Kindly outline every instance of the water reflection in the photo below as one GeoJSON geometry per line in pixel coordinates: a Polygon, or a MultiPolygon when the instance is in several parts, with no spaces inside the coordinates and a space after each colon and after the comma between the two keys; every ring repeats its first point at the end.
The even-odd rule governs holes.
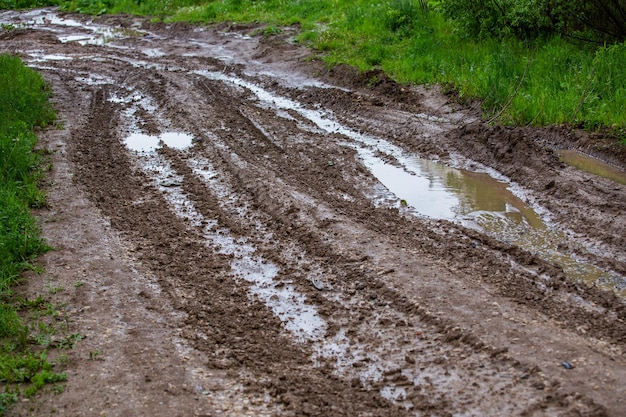
{"type": "Polygon", "coordinates": [[[374,152],[366,148],[360,148],[359,153],[365,164],[379,181],[391,192],[419,214],[432,218],[456,221],[468,227],[485,232],[502,241],[516,245],[544,259],[557,263],[570,278],[595,283],[605,284],[621,290],[625,287],[624,279],[611,271],[606,271],[582,261],[569,251],[565,254],[558,247],[575,247],[566,234],[560,231],[550,228],[532,208],[509,190],[509,184],[497,180],[485,173],[479,173],[450,167],[437,162],[418,158],[398,158],[403,163],[395,165],[387,163],[374,152]]]}
{"type": "Polygon", "coordinates": [[[180,150],[184,150],[191,147],[193,138],[192,136],[184,133],[172,132],[164,132],[159,135],[150,135],[139,133],[133,133],[124,140],[125,145],[130,149],[136,152],[151,152],[161,147],[161,144],[165,144],[169,147],[180,150]]]}
{"type": "Polygon", "coordinates": [[[592,157],[589,157],[578,152],[569,150],[560,150],[558,153],[562,161],[569,165],[590,173],[607,178],[622,184],[626,185],[626,172],[592,157]]]}

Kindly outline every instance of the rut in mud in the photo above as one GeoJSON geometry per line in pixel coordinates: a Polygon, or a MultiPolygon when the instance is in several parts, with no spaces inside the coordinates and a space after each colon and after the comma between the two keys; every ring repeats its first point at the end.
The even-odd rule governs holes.
{"type": "MultiPolygon", "coordinates": [[[[0,21],[25,22],[25,27],[2,35],[2,50],[18,53],[50,81],[64,123],[57,156],[68,164],[73,186],[88,198],[131,254],[111,253],[110,259],[127,259],[139,282],[127,280],[138,303],[174,324],[145,325],[146,334],[121,326],[121,336],[129,340],[150,340],[149,326],[176,327],[178,348],[159,360],[183,373],[181,387],[150,390],[151,384],[172,378],[166,371],[145,378],[142,395],[103,404],[105,415],[174,415],[160,395],[179,397],[181,415],[619,415],[626,411],[625,373],[626,309],[620,294],[626,272],[626,186],[568,168],[559,161],[554,149],[576,145],[559,131],[486,128],[466,109],[457,109],[434,89],[401,87],[377,73],[360,75],[343,66],[330,71],[302,59],[308,52],[282,38],[249,37],[250,29],[153,25],[126,17],[103,18],[97,25],[75,15],[64,19],[48,11],[0,14],[0,21]],[[566,237],[555,245],[562,254],[602,272],[603,279],[587,283],[567,275],[567,269],[466,221],[429,219],[382,182],[372,164],[396,168],[414,177],[405,155],[417,155],[460,167],[499,173],[516,182],[520,196],[566,237]],[[240,387],[226,398],[197,386],[197,368],[240,387]],[[564,369],[562,361],[573,362],[575,369],[564,369]]],[[[88,414],[89,404],[99,402],[71,383],[56,407],[73,408],[71,415],[88,414]]],[[[147,359],[140,350],[111,355],[100,366],[118,369],[115,359],[130,364],[127,373],[139,372],[147,359]]],[[[123,294],[127,277],[118,271],[106,282],[123,294]]],[[[118,319],[131,326],[123,310],[118,319]]]]}

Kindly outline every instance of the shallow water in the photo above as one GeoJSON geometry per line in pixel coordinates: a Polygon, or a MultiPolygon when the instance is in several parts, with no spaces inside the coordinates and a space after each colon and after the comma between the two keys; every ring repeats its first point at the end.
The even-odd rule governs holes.
{"type": "Polygon", "coordinates": [[[562,161],[569,165],[590,173],[607,178],[622,184],[626,185],[626,172],[618,168],[603,162],[599,160],[571,150],[560,150],[558,153],[562,161]]]}
{"type": "Polygon", "coordinates": [[[172,132],[165,132],[158,135],[150,135],[139,133],[135,133],[126,138],[124,142],[129,149],[138,152],[150,152],[156,150],[163,144],[171,148],[180,150],[184,150],[191,147],[193,138],[192,136],[184,133],[172,132]]]}
{"type": "Polygon", "coordinates": [[[450,167],[437,162],[418,158],[405,159],[403,166],[392,165],[366,152],[360,152],[365,164],[383,185],[400,199],[401,204],[423,216],[454,221],[468,227],[483,231],[504,242],[516,245],[542,258],[558,264],[564,269],[565,274],[571,278],[591,283],[600,283],[622,290],[626,288],[626,283],[622,277],[610,271],[606,271],[577,259],[575,255],[559,251],[559,247],[568,242],[568,247],[576,246],[566,234],[549,226],[534,209],[510,191],[508,183],[497,180],[485,173],[479,173],[450,167]]]}

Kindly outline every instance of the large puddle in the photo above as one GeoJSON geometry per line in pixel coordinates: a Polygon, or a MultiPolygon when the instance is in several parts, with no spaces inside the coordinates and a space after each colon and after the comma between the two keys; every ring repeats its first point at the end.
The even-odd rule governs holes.
{"type": "Polygon", "coordinates": [[[369,136],[341,124],[328,111],[307,109],[292,99],[279,96],[259,86],[242,79],[217,72],[195,71],[196,74],[245,88],[253,93],[262,105],[281,111],[286,110],[294,111],[325,132],[343,135],[352,140],[346,144],[357,151],[364,164],[386,189],[386,200],[392,199],[397,207],[403,206],[415,215],[450,220],[486,233],[502,241],[516,245],[542,258],[560,265],[567,276],[573,279],[607,286],[621,291],[626,289],[626,279],[614,272],[601,269],[578,258],[575,252],[585,253],[585,249],[574,241],[565,233],[550,227],[535,210],[512,191],[513,187],[505,178],[497,179],[486,173],[479,173],[451,167],[432,161],[406,154],[402,149],[383,139],[369,136]],[[561,247],[569,248],[562,252],[561,247]]]}
{"type": "Polygon", "coordinates": [[[566,234],[548,226],[537,212],[509,189],[510,184],[496,179],[485,173],[480,173],[449,167],[440,163],[418,158],[406,158],[398,165],[386,163],[372,153],[373,152],[359,152],[366,165],[384,186],[399,199],[401,205],[405,205],[418,214],[432,218],[450,220],[487,233],[502,241],[516,245],[542,258],[556,263],[563,267],[565,274],[573,279],[610,286],[620,291],[626,288],[626,283],[622,277],[615,273],[598,268],[579,259],[574,254],[561,252],[558,248],[567,242],[570,248],[576,246],[566,234]]]}
{"type": "Polygon", "coordinates": [[[577,247],[566,234],[550,227],[535,210],[510,191],[508,183],[497,180],[487,174],[452,168],[436,162],[416,158],[405,161],[406,165],[399,167],[384,163],[371,157],[364,157],[365,162],[380,181],[405,204],[418,213],[432,218],[452,220],[472,228],[483,231],[505,242],[519,246],[542,258],[556,263],[562,266],[566,275],[574,279],[607,285],[623,290],[626,286],[623,278],[617,274],[610,271],[606,271],[582,261],[572,254],[563,252],[558,248],[568,241],[570,247],[577,247]]]}

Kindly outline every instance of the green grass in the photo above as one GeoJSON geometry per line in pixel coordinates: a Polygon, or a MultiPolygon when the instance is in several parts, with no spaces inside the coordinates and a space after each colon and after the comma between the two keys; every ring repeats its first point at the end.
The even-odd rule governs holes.
{"type": "Polygon", "coordinates": [[[0,0],[0,10],[5,9],[9,10],[14,9],[22,9],[38,7],[55,6],[60,4],[62,0],[0,0]]]}
{"type": "MultiPolygon", "coordinates": [[[[329,65],[347,63],[363,70],[379,68],[400,82],[412,84],[441,84],[456,92],[460,100],[481,99],[486,118],[502,124],[542,126],[565,123],[590,129],[609,128],[626,138],[626,73],[622,68],[626,58],[626,44],[621,44],[598,49],[556,37],[525,43],[515,39],[495,40],[470,38],[439,14],[433,1],[429,12],[425,12],[417,0],[374,1],[370,0],[268,0],[264,1],[242,0],[207,1],[195,0],[105,0],[106,4],[93,0],[75,0],[65,3],[66,9],[90,12],[127,12],[152,15],[167,21],[207,22],[232,21],[243,23],[264,22],[271,28],[297,24],[302,31],[296,40],[317,49],[329,65]]],[[[270,29],[265,35],[280,32],[270,29]]]]}
{"type": "MultiPolygon", "coordinates": [[[[42,161],[42,154],[34,150],[37,140],[35,130],[53,122],[57,116],[49,102],[50,90],[39,74],[25,67],[19,58],[0,53],[0,383],[4,384],[4,393],[0,394],[0,415],[4,412],[7,405],[17,399],[20,394],[29,396],[34,394],[46,384],[65,380],[65,375],[52,371],[52,365],[47,361],[45,349],[32,347],[31,330],[18,313],[22,307],[10,289],[20,278],[21,273],[27,269],[38,270],[31,261],[49,248],[40,235],[39,227],[30,212],[31,208],[45,206],[45,195],[37,188],[43,174],[40,168],[42,161]]],[[[37,309],[40,303],[33,303],[29,308],[37,309]]]]}
{"type": "Polygon", "coordinates": [[[50,93],[42,78],[36,73],[24,67],[18,58],[0,54],[0,289],[0,295],[7,293],[10,287],[19,277],[20,272],[29,267],[29,261],[48,247],[39,236],[38,226],[30,214],[30,207],[42,207],[45,203],[45,196],[38,189],[38,183],[42,175],[40,167],[43,155],[33,150],[37,140],[34,129],[55,121],[55,113],[48,101],[50,93]]]}

